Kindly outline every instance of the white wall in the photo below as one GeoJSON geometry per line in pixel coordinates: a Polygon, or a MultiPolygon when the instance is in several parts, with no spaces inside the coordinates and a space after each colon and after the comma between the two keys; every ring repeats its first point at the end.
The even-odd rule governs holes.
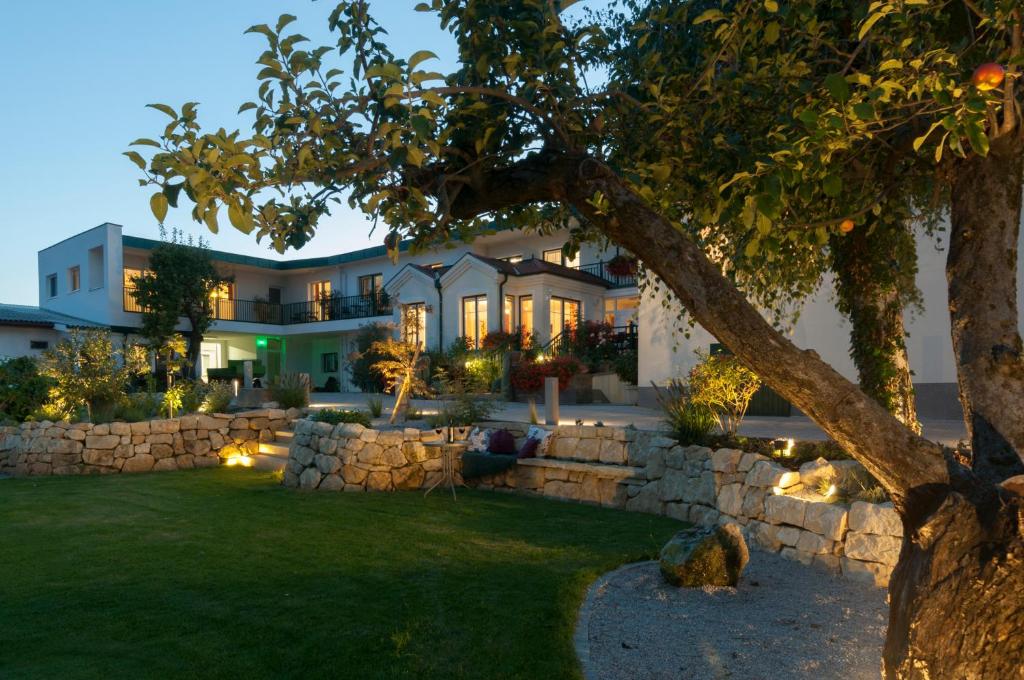
{"type": "Polygon", "coordinates": [[[64,335],[60,332],[51,328],[40,328],[16,326],[0,326],[0,359],[25,356],[38,356],[44,351],[40,349],[31,349],[31,341],[42,341],[47,342],[49,347],[53,347],[64,335]]]}
{"type": "MultiPolygon", "coordinates": [[[[114,281],[120,281],[121,263],[121,226],[105,223],[64,240],[38,252],[37,257],[39,284],[39,306],[86,320],[108,323],[114,310],[114,298],[120,294],[120,284],[113,285],[114,281]],[[78,265],[80,273],[80,288],[75,292],[69,288],[68,269],[78,265]],[[50,274],[57,276],[57,295],[50,298],[47,288],[47,279],[50,274]],[[98,261],[89,255],[90,249],[102,248],[102,258],[98,261]],[[104,271],[98,273],[92,270],[98,263],[104,271]],[[90,282],[99,284],[90,289],[90,282]]],[[[118,297],[117,309],[122,305],[118,297]]]]}

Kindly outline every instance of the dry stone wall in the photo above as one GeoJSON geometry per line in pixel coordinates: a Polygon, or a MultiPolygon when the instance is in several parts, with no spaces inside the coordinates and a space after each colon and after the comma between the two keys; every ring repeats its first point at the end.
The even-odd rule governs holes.
{"type": "Polygon", "coordinates": [[[260,441],[272,441],[276,432],[285,429],[300,412],[274,409],[262,409],[234,414],[187,415],[178,418],[143,421],[133,423],[119,422],[100,424],[41,421],[0,428],[0,472],[17,476],[48,475],[103,474],[184,469],[215,466],[232,455],[257,453],[260,441]]]}
{"type": "Polygon", "coordinates": [[[295,425],[283,482],[285,486],[310,490],[316,489],[330,491],[373,491],[412,490],[430,486],[442,476],[441,446],[427,446],[442,438],[431,430],[423,431],[411,428],[379,431],[354,423],[332,424],[299,419],[295,425]]]}

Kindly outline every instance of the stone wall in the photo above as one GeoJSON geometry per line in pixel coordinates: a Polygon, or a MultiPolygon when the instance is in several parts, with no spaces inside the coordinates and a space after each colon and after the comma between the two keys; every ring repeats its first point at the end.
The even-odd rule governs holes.
{"type": "Polygon", "coordinates": [[[221,460],[236,455],[257,453],[260,441],[273,441],[276,432],[287,428],[299,412],[274,409],[262,409],[234,414],[187,415],[178,418],[144,421],[132,423],[118,422],[102,424],[57,422],[29,422],[0,428],[0,472],[16,476],[39,475],[97,474],[183,469],[216,466],[221,460]]]}
{"type": "Polygon", "coordinates": [[[284,486],[335,491],[367,491],[412,490],[430,486],[441,477],[441,446],[424,446],[441,438],[431,430],[423,431],[411,428],[380,431],[366,428],[359,424],[345,423],[335,425],[307,420],[295,422],[294,433],[284,474],[284,486]]]}

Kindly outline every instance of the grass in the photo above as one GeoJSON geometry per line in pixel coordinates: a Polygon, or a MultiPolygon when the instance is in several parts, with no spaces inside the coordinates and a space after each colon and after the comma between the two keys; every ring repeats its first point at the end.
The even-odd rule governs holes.
{"type": "Polygon", "coordinates": [[[348,494],[302,493],[277,487],[269,473],[226,468],[131,476],[0,479],[0,666],[4,679],[27,677],[348,677],[371,678],[474,677],[562,678],[579,676],[571,639],[576,612],[588,585],[601,573],[629,561],[652,556],[681,525],[666,518],[511,495],[462,490],[456,503],[442,493],[348,494]]]}

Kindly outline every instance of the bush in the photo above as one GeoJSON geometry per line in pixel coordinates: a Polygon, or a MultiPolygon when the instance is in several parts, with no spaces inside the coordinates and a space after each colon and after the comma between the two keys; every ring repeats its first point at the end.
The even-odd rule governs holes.
{"type": "Polygon", "coordinates": [[[372,367],[379,362],[387,358],[372,350],[375,343],[380,342],[392,337],[393,333],[390,325],[379,323],[371,323],[360,327],[356,337],[356,351],[348,357],[348,368],[354,386],[364,392],[385,392],[385,378],[379,373],[374,371],[372,367]]]}
{"type": "Polygon", "coordinates": [[[211,382],[208,386],[202,402],[198,410],[204,413],[226,413],[229,409],[234,396],[234,389],[232,383],[220,382],[211,382]]]}
{"type": "Polygon", "coordinates": [[[746,367],[733,355],[718,355],[714,356],[697,351],[699,362],[690,370],[688,390],[691,402],[707,407],[715,416],[722,431],[734,436],[745,415],[751,399],[762,383],[755,373],[746,367]]]}
{"type": "Polygon", "coordinates": [[[309,385],[308,378],[304,375],[296,373],[284,373],[277,377],[270,389],[272,400],[278,403],[279,407],[284,409],[293,408],[303,408],[309,404],[309,385]]]}
{"type": "Polygon", "coordinates": [[[706,406],[692,402],[686,386],[680,380],[672,380],[663,390],[655,387],[656,397],[666,416],[666,421],[673,436],[683,445],[708,445],[709,436],[717,421],[713,413],[706,406]]]}
{"type": "Polygon", "coordinates": [[[428,416],[426,420],[430,427],[446,426],[450,423],[456,426],[469,426],[488,419],[497,407],[496,403],[488,398],[480,398],[468,393],[462,393],[443,401],[438,413],[428,416]]]}
{"type": "Polygon", "coordinates": [[[127,395],[115,408],[113,414],[113,420],[127,422],[138,422],[155,418],[158,414],[161,407],[161,400],[157,394],[146,392],[140,392],[127,395]]]}
{"type": "Polygon", "coordinates": [[[524,393],[531,393],[541,391],[546,377],[557,377],[559,381],[559,389],[564,390],[568,387],[570,380],[576,375],[584,372],[585,368],[581,362],[574,357],[560,356],[542,362],[534,361],[522,361],[512,369],[511,382],[513,387],[518,391],[524,393]]]}
{"type": "Polygon", "coordinates": [[[638,385],[638,353],[634,350],[627,350],[618,355],[615,360],[613,368],[618,377],[624,382],[633,385],[638,385]]]}
{"type": "Polygon", "coordinates": [[[367,406],[373,418],[377,418],[381,416],[383,411],[383,398],[377,394],[373,396],[367,397],[367,406]]]}
{"type": "Polygon", "coordinates": [[[31,357],[17,357],[0,361],[0,412],[17,421],[23,421],[40,408],[45,402],[53,382],[39,373],[37,361],[31,357]]]}
{"type": "Polygon", "coordinates": [[[313,414],[309,419],[319,422],[323,422],[332,424],[347,423],[357,423],[369,428],[372,424],[371,416],[368,412],[353,410],[323,409],[313,414]]]}

